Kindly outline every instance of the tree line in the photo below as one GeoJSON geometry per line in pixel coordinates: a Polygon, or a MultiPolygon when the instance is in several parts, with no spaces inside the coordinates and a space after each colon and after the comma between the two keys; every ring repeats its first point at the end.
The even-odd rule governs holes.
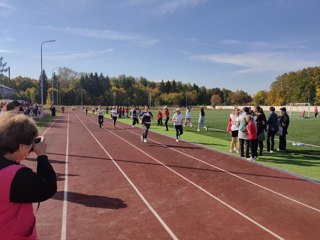
{"type": "MultiPolygon", "coordinates": [[[[65,67],[61,67],[49,79],[45,71],[43,71],[43,77],[44,99],[46,104],[50,104],[77,105],[83,104],[86,105],[140,105],[151,104],[152,106],[169,105],[177,105],[181,106],[192,105],[242,105],[246,104],[263,105],[284,105],[292,102],[309,102],[312,104],[320,104],[320,67],[307,68],[300,71],[286,73],[278,77],[271,85],[269,91],[259,91],[252,97],[246,92],[242,90],[233,91],[223,88],[208,88],[194,84],[171,80],[166,81],[162,80],[158,82],[150,81],[143,77],[136,78],[131,76],[122,75],[114,77],[105,76],[97,73],[79,73],[65,67]]],[[[0,71],[0,83],[17,90],[18,94],[12,98],[24,100],[31,102],[40,102],[40,76],[38,80],[20,76],[10,80],[0,71]]],[[[0,70],[3,64],[1,57],[0,66],[0,70]]]]}

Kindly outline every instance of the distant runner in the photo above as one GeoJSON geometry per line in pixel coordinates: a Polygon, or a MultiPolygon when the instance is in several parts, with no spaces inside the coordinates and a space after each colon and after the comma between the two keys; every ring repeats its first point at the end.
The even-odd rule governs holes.
{"type": "Polygon", "coordinates": [[[176,131],[176,142],[179,142],[180,141],[180,137],[183,133],[183,128],[182,124],[183,120],[183,116],[179,108],[177,108],[176,111],[177,112],[173,115],[172,120],[174,123],[174,124],[176,131]]]}
{"type": "Polygon", "coordinates": [[[116,124],[118,116],[118,111],[116,107],[114,106],[113,106],[111,111],[110,111],[112,119],[113,119],[113,123],[115,129],[116,128],[116,124]]]}
{"type": "Polygon", "coordinates": [[[149,107],[150,106],[146,105],[143,112],[139,115],[140,117],[141,123],[143,126],[144,131],[142,136],[141,137],[141,141],[145,143],[147,142],[148,132],[150,128],[151,123],[153,116],[153,114],[149,111],[149,107]]]}

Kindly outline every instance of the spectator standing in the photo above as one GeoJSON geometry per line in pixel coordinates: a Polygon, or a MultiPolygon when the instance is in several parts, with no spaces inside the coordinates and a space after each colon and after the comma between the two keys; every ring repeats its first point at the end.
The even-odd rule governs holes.
{"type": "Polygon", "coordinates": [[[318,113],[318,109],[316,105],[314,108],[315,119],[316,117],[317,119],[318,113]]]}
{"type": "Polygon", "coordinates": [[[8,103],[7,103],[6,107],[6,111],[8,111],[14,113],[19,113],[21,107],[21,103],[16,100],[14,100],[12,101],[8,103]]]}
{"type": "Polygon", "coordinates": [[[50,109],[51,113],[51,114],[54,118],[56,115],[56,109],[54,105],[51,105],[50,109]]]}
{"type": "Polygon", "coordinates": [[[246,159],[249,160],[257,160],[258,157],[257,152],[258,142],[257,135],[257,131],[256,124],[255,124],[253,119],[251,115],[248,115],[246,116],[247,128],[249,144],[251,152],[251,157],[246,159]]]}
{"type": "Polygon", "coordinates": [[[21,239],[36,240],[37,238],[35,217],[33,211],[32,203],[41,202],[50,198],[57,192],[57,185],[56,174],[48,160],[46,153],[46,144],[43,137],[37,138],[40,140],[35,143],[35,140],[38,136],[38,129],[33,119],[28,117],[23,114],[15,114],[7,112],[0,116],[0,182],[1,186],[0,191],[0,233],[1,239],[21,239]],[[37,156],[37,174],[29,168],[19,163],[28,156],[31,151],[34,151],[37,156]]]}
{"type": "Polygon", "coordinates": [[[183,120],[183,116],[179,108],[177,108],[176,111],[177,112],[173,115],[172,120],[173,121],[176,132],[176,142],[179,142],[180,141],[180,137],[183,133],[183,128],[182,124],[183,120]]]}
{"type": "Polygon", "coordinates": [[[230,130],[229,130],[232,137],[232,139],[230,145],[230,152],[234,152],[239,153],[238,135],[239,127],[238,129],[238,124],[239,114],[240,110],[237,108],[236,107],[230,115],[230,121],[231,125],[230,130]]]}
{"type": "Polygon", "coordinates": [[[259,150],[259,155],[262,156],[263,154],[263,150],[264,146],[263,143],[265,140],[265,132],[267,124],[267,120],[263,110],[260,106],[256,106],[254,112],[256,119],[255,118],[257,129],[257,135],[259,150]]]}
{"type": "Polygon", "coordinates": [[[247,126],[246,117],[247,115],[250,116],[249,111],[251,110],[247,107],[244,107],[243,110],[239,116],[237,125],[239,130],[238,133],[239,144],[240,156],[248,159],[250,157],[249,152],[249,145],[248,134],[246,126],[247,126]]]}
{"type": "Polygon", "coordinates": [[[267,121],[267,152],[272,153],[273,153],[274,149],[274,137],[278,130],[278,117],[276,113],[275,114],[275,109],[272,105],[271,107],[269,107],[270,114],[267,121]]]}
{"type": "Polygon", "coordinates": [[[206,125],[205,124],[205,114],[204,107],[201,107],[199,115],[198,126],[197,132],[198,131],[200,131],[200,128],[205,128],[207,132],[208,130],[208,129],[206,125]]]}
{"type": "Polygon", "coordinates": [[[279,139],[279,151],[286,151],[286,136],[288,133],[288,129],[290,121],[289,117],[286,111],[286,109],[287,108],[283,107],[279,109],[281,110],[280,114],[279,121],[279,126],[282,127],[282,134],[280,134],[279,139]]]}

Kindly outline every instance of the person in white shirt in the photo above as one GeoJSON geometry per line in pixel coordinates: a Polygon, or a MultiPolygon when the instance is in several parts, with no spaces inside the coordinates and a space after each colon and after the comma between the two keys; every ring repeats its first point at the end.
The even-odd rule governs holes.
{"type": "Polygon", "coordinates": [[[104,118],[104,111],[101,107],[100,105],[97,114],[98,112],[98,121],[100,128],[103,126],[104,118]]]}
{"type": "Polygon", "coordinates": [[[183,128],[182,124],[183,120],[183,116],[179,108],[177,108],[176,111],[177,112],[173,115],[172,120],[174,124],[176,131],[176,142],[179,142],[180,138],[180,137],[183,133],[183,128]]]}
{"type": "Polygon", "coordinates": [[[111,111],[110,111],[112,119],[113,119],[113,124],[115,129],[116,128],[116,124],[119,112],[118,114],[118,112],[117,108],[114,106],[113,106],[111,111]]]}
{"type": "Polygon", "coordinates": [[[190,107],[187,107],[186,112],[186,117],[184,125],[185,127],[188,123],[191,128],[193,126],[191,120],[191,112],[190,107]]]}
{"type": "Polygon", "coordinates": [[[238,125],[238,121],[240,109],[237,108],[236,107],[230,115],[230,119],[231,123],[230,133],[232,137],[232,139],[230,145],[230,152],[234,152],[239,153],[238,135],[238,131],[239,129],[238,125]]]}

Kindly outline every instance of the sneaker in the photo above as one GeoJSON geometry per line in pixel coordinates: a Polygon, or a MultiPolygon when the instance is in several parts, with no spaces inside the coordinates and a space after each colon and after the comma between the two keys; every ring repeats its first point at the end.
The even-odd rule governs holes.
{"type": "Polygon", "coordinates": [[[176,139],[176,142],[179,142],[179,139],[176,139]]]}
{"type": "Polygon", "coordinates": [[[197,132],[200,132],[200,129],[197,129],[197,132]]]}
{"type": "Polygon", "coordinates": [[[236,153],[239,154],[239,150],[236,150],[236,153]]]}
{"type": "Polygon", "coordinates": [[[251,157],[249,158],[245,158],[249,161],[251,161],[255,159],[251,157]]]}
{"type": "Polygon", "coordinates": [[[144,143],[147,143],[147,139],[144,139],[144,143]]]}
{"type": "Polygon", "coordinates": [[[134,125],[132,125],[132,128],[134,128],[134,125]]]}
{"type": "Polygon", "coordinates": [[[206,131],[208,131],[208,127],[206,127],[206,131]]]}
{"type": "Polygon", "coordinates": [[[143,136],[141,136],[141,142],[144,142],[143,136]]]}

